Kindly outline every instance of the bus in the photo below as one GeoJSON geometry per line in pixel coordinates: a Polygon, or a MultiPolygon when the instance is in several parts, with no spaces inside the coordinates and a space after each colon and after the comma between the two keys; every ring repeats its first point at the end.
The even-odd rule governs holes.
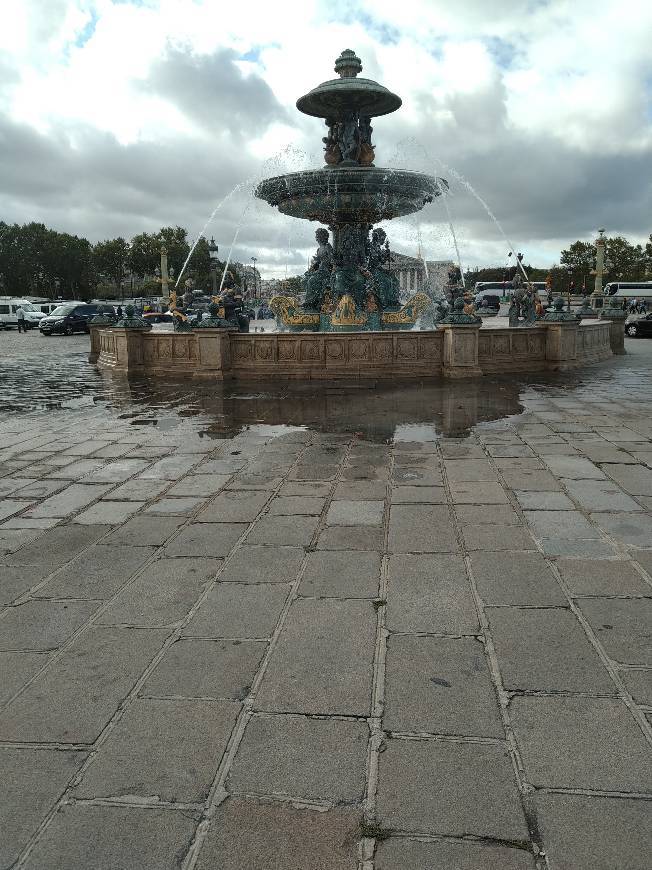
{"type": "Polygon", "coordinates": [[[604,292],[604,296],[612,296],[622,300],[635,298],[639,299],[652,300],[652,282],[610,282],[605,285],[604,292]]]}

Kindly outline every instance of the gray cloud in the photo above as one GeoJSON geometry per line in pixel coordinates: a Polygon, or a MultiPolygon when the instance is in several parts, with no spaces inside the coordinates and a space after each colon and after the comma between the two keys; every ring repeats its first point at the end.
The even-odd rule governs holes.
{"type": "Polygon", "coordinates": [[[256,74],[244,75],[236,64],[239,55],[229,49],[223,49],[212,55],[195,55],[170,46],[163,58],[155,63],[148,79],[142,86],[144,90],[174,103],[179,110],[208,131],[226,131],[240,139],[258,135],[259,131],[274,121],[292,122],[286,111],[278,101],[267,83],[256,74]]]}
{"type": "MultiPolygon", "coordinates": [[[[281,121],[300,129],[304,148],[319,158],[323,123],[283,108],[260,75],[244,76],[235,64],[236,53],[225,49],[209,57],[197,57],[174,48],[157,63],[142,88],[173,103],[199,128],[198,136],[182,135],[122,146],[113,135],[78,124],[59,127],[49,136],[0,115],[0,218],[9,221],[40,220],[55,228],[87,236],[91,240],[158,229],[161,225],[180,224],[197,233],[217,202],[239,182],[260,172],[261,166],[242,145],[249,136],[261,136],[271,123],[281,121]]],[[[535,136],[509,123],[506,107],[508,95],[498,72],[483,91],[438,101],[428,92],[400,95],[419,108],[419,121],[412,125],[401,112],[375,121],[376,165],[395,165],[448,176],[454,196],[450,203],[461,226],[464,262],[475,262],[474,247],[497,240],[498,234],[478,203],[435,162],[436,157],[460,171],[489,203],[518,248],[544,247],[547,240],[586,238],[598,225],[636,238],[652,233],[652,147],[615,155],[574,148],[553,132],[535,136]]],[[[301,271],[313,243],[314,225],[281,217],[263,202],[250,203],[233,258],[248,262],[250,255],[269,250],[259,265],[301,271]]],[[[443,209],[436,203],[396,228],[396,236],[408,235],[416,248],[416,225],[420,220],[425,238],[436,240],[441,249],[425,251],[430,257],[450,257],[443,209]]],[[[225,203],[210,228],[225,255],[248,200],[241,193],[225,203]]],[[[375,57],[365,58],[365,73],[377,75],[375,57]]],[[[328,76],[315,70],[314,84],[328,76]]]]}

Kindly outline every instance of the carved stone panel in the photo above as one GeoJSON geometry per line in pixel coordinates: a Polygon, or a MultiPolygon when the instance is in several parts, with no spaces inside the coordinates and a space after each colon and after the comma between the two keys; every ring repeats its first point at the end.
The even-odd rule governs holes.
{"type": "Polygon", "coordinates": [[[298,339],[294,339],[288,340],[284,339],[278,341],[278,357],[279,361],[289,361],[297,359],[298,339]]]}
{"type": "Polygon", "coordinates": [[[325,343],[326,357],[327,361],[334,362],[343,363],[346,361],[346,357],[344,340],[342,339],[335,340],[328,338],[325,343]]]}
{"type": "Polygon", "coordinates": [[[236,362],[250,362],[253,358],[253,345],[248,338],[244,338],[236,337],[232,342],[232,348],[234,360],[236,362]]]}
{"type": "Polygon", "coordinates": [[[321,343],[321,339],[317,336],[312,340],[300,339],[300,360],[306,362],[320,362],[322,358],[321,343]]]}
{"type": "Polygon", "coordinates": [[[402,337],[400,335],[397,339],[396,352],[397,360],[416,361],[418,348],[417,335],[413,337],[402,337]]]}
{"type": "Polygon", "coordinates": [[[185,340],[179,340],[174,342],[173,347],[173,354],[174,358],[184,359],[188,359],[188,343],[187,339],[185,340]]]}
{"type": "MultiPolygon", "coordinates": [[[[511,350],[510,335],[508,334],[501,334],[494,336],[491,342],[491,346],[490,352],[495,355],[509,355],[511,350]]],[[[479,340],[480,342],[484,337],[480,331],[479,340]]]]}
{"type": "Polygon", "coordinates": [[[354,362],[365,361],[369,359],[369,339],[352,338],[349,342],[349,361],[354,362]]]}
{"type": "Polygon", "coordinates": [[[160,338],[157,343],[158,357],[160,359],[170,359],[172,356],[172,338],[160,338]]]}
{"type": "Polygon", "coordinates": [[[513,355],[526,355],[528,352],[528,338],[527,334],[515,332],[512,338],[513,355]]]}
{"type": "Polygon", "coordinates": [[[268,362],[274,360],[274,339],[262,341],[258,340],[253,343],[255,359],[258,361],[263,361],[268,362]]]}
{"type": "Polygon", "coordinates": [[[478,341],[478,356],[489,356],[491,353],[491,337],[492,336],[480,333],[478,341]]]}
{"type": "Polygon", "coordinates": [[[393,339],[390,337],[378,337],[374,336],[372,340],[372,357],[375,362],[391,363],[393,355],[393,339]]]}
{"type": "Polygon", "coordinates": [[[538,358],[541,358],[545,356],[545,336],[541,333],[536,333],[528,335],[528,352],[530,356],[534,356],[538,358]]]}
{"type": "Polygon", "coordinates": [[[439,363],[441,362],[442,345],[440,333],[432,333],[426,336],[418,336],[418,361],[431,362],[435,361],[439,363]]]}

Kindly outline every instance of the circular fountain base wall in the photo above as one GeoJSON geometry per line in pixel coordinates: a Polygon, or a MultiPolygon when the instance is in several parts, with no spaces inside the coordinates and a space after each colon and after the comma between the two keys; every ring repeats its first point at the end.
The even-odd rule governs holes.
{"type": "Polygon", "coordinates": [[[439,195],[446,182],[429,175],[405,170],[395,170],[372,167],[353,166],[328,168],[298,172],[270,178],[260,183],[256,191],[256,196],[263,199],[286,215],[334,226],[350,223],[366,223],[371,224],[417,212],[439,195]]]}

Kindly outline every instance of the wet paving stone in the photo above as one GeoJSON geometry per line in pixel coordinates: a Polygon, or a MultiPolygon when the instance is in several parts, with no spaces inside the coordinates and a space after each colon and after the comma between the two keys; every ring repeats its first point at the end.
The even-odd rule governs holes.
{"type": "Polygon", "coordinates": [[[611,870],[616,867],[631,870],[647,870],[651,845],[649,801],[598,796],[559,794],[538,794],[535,798],[537,816],[545,850],[551,864],[560,870],[611,870]]]}
{"type": "Polygon", "coordinates": [[[504,735],[498,704],[481,643],[475,639],[455,638],[412,637],[394,635],[388,639],[384,726],[390,731],[490,737],[502,739],[504,735]]]}
{"type": "Polygon", "coordinates": [[[391,837],[378,844],[376,855],[376,870],[424,870],[424,868],[449,868],[449,870],[535,870],[534,856],[522,849],[486,844],[437,841],[430,842],[391,837]]]}
{"type": "Polygon", "coordinates": [[[142,691],[143,696],[199,698],[215,700],[243,700],[249,692],[252,682],[267,648],[267,643],[259,641],[207,640],[184,638],[172,645],[145,684],[142,691]]]}
{"type": "Polygon", "coordinates": [[[635,599],[578,599],[578,605],[609,655],[618,662],[631,664],[646,664],[652,666],[652,633],[650,629],[652,622],[652,597],[635,599]]]}
{"type": "Polygon", "coordinates": [[[360,802],[364,791],[368,728],[364,722],[276,715],[272,716],[257,714],[249,722],[226,788],[235,794],[275,795],[325,801],[335,804],[354,804],[360,802]]]}
{"type": "Polygon", "coordinates": [[[0,810],[0,823],[3,835],[0,839],[0,864],[4,867],[11,867],[38,827],[45,814],[49,811],[83,762],[86,756],[80,752],[1,747],[0,752],[0,768],[2,775],[0,810]]]}
{"type": "Polygon", "coordinates": [[[615,694],[616,688],[607,671],[576,618],[569,610],[550,608],[528,608],[502,607],[487,609],[491,633],[495,646],[504,686],[507,690],[589,692],[615,694]]]}
{"type": "Polygon", "coordinates": [[[528,835],[511,762],[505,748],[499,745],[430,740],[393,740],[388,741],[386,750],[380,756],[378,803],[379,819],[383,827],[435,835],[439,834],[461,836],[473,835],[503,840],[526,840],[528,835]],[[436,780],[437,789],[430,787],[436,780]]]}
{"type": "Polygon", "coordinates": [[[311,867],[315,870],[357,870],[357,837],[361,816],[359,810],[343,807],[335,807],[325,811],[315,811],[296,807],[286,803],[270,803],[231,797],[216,810],[198,859],[197,870],[213,870],[217,865],[223,870],[269,870],[274,867],[301,868],[311,867]]]}
{"type": "Polygon", "coordinates": [[[55,649],[68,639],[77,629],[81,627],[100,606],[100,602],[82,601],[51,601],[41,600],[28,602],[7,609],[0,619],[0,650],[23,650],[46,651],[55,649]]]}
{"type": "Polygon", "coordinates": [[[228,701],[144,699],[137,699],[121,719],[103,744],[74,792],[76,797],[89,798],[131,795],[180,802],[197,802],[205,798],[223,753],[240,707],[238,703],[228,701]]]}
{"type": "Polygon", "coordinates": [[[54,867],[64,867],[68,870],[85,870],[91,866],[96,870],[114,870],[118,867],[137,867],[141,870],[177,870],[179,855],[187,853],[199,819],[190,811],[149,808],[131,808],[76,804],[65,806],[59,811],[31,854],[26,865],[30,870],[50,870],[54,867]]]}
{"type": "Polygon", "coordinates": [[[545,697],[515,697],[511,702],[510,711],[515,734],[524,763],[526,780],[538,787],[571,788],[631,792],[644,792],[652,790],[652,762],[645,737],[629,711],[620,700],[605,698],[549,696],[545,697]]]}
{"type": "Polygon", "coordinates": [[[101,628],[97,628],[81,634],[62,656],[36,678],[21,695],[0,713],[0,740],[36,742],[92,743],[97,737],[161,646],[167,635],[168,631],[101,628]]]}
{"type": "Polygon", "coordinates": [[[376,628],[376,614],[370,602],[364,600],[300,599],[294,603],[289,611],[282,636],[273,652],[266,672],[255,699],[255,708],[261,710],[308,714],[364,716],[370,715],[372,681],[376,628]]]}
{"type": "Polygon", "coordinates": [[[0,668],[5,675],[0,700],[0,753],[23,753],[1,786],[10,853],[0,864],[13,862],[51,810],[55,810],[24,863],[25,868],[173,868],[180,864],[355,870],[359,861],[363,799],[378,768],[378,827],[373,862],[378,869],[533,870],[533,847],[521,807],[521,787],[537,814],[540,845],[556,868],[611,870],[647,861],[646,827],[633,794],[650,793],[649,748],[637,714],[652,722],[649,645],[652,559],[649,480],[652,463],[652,343],[628,342],[628,356],[572,373],[412,386],[269,385],[252,395],[250,386],[100,375],[86,360],[88,338],[12,342],[10,334],[0,345],[6,388],[0,398],[0,501],[11,513],[0,521],[0,668]],[[47,757],[86,757],[71,746],[90,746],[103,736],[81,780],[46,765],[47,757]],[[225,779],[209,809],[202,804],[222,759],[225,779]],[[508,755],[502,724],[516,737],[519,773],[508,755]],[[631,709],[615,693],[623,684],[634,703],[631,709]],[[68,782],[77,793],[55,808],[68,782]],[[612,682],[605,663],[610,656],[620,678],[612,682]],[[43,779],[34,780],[36,755],[43,760],[43,779]],[[232,756],[222,754],[233,733],[232,756]]]}

